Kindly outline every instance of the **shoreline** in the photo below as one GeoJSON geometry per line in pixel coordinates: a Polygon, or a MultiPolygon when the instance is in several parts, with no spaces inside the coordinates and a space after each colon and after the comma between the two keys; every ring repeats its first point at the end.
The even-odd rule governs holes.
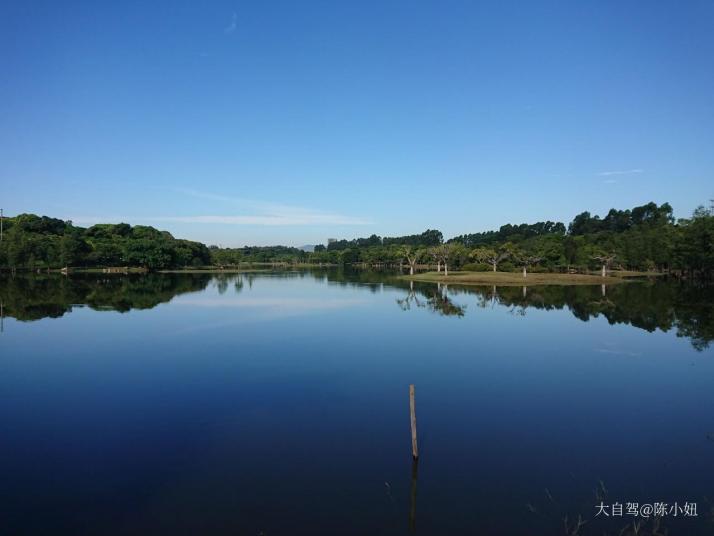
{"type": "Polygon", "coordinates": [[[83,273],[106,274],[125,274],[176,273],[242,273],[280,271],[298,268],[334,268],[340,265],[330,264],[315,264],[303,263],[299,264],[261,263],[251,263],[243,267],[235,266],[222,268],[218,267],[184,268],[150,269],[136,266],[120,267],[79,267],[57,268],[23,268],[14,270],[10,268],[0,268],[0,273],[47,274],[61,274],[83,273]]]}

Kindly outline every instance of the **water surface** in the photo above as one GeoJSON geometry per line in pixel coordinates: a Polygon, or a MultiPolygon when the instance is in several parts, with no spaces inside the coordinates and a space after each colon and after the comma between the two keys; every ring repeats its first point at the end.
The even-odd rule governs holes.
{"type": "Polygon", "coordinates": [[[181,274],[3,277],[0,281],[3,323],[0,339],[0,532],[10,534],[266,534],[559,534],[580,515],[589,521],[578,534],[618,533],[633,518],[593,518],[598,502],[697,502],[698,518],[663,518],[670,534],[711,534],[714,492],[714,350],[713,291],[669,282],[643,282],[607,287],[460,288],[408,283],[374,272],[313,271],[229,275],[181,274]],[[416,384],[421,461],[412,467],[407,386],[416,384]]]}

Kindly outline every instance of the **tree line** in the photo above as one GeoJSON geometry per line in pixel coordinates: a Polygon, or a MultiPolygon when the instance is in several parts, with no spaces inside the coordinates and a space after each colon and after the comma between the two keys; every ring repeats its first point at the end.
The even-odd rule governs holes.
{"type": "Polygon", "coordinates": [[[714,211],[701,207],[697,208],[690,218],[675,220],[671,204],[650,203],[627,210],[611,209],[604,218],[585,212],[578,214],[568,226],[561,222],[548,221],[531,224],[505,224],[495,231],[461,235],[443,242],[440,231],[427,231],[421,235],[412,235],[409,240],[381,239],[375,235],[369,238],[335,242],[309,256],[312,262],[402,266],[413,272],[420,265],[427,264],[440,270],[507,271],[579,272],[599,269],[604,273],[613,268],[628,270],[668,272],[710,278],[714,272],[714,211]],[[429,239],[413,240],[421,236],[429,239]]]}
{"type": "Polygon", "coordinates": [[[58,268],[66,266],[136,266],[153,269],[209,266],[228,267],[249,263],[327,264],[401,267],[412,272],[426,265],[446,270],[552,271],[560,272],[620,269],[643,271],[662,271],[708,278],[714,274],[714,211],[701,207],[697,208],[690,218],[675,220],[671,206],[667,203],[660,205],[652,202],[626,210],[611,209],[603,218],[585,211],[577,215],[567,227],[564,223],[548,221],[529,224],[507,224],[493,231],[460,235],[444,241],[441,231],[430,229],[420,234],[395,237],[381,237],[375,234],[365,238],[332,241],[309,252],[286,246],[223,248],[175,238],[169,233],[145,226],[99,224],[85,229],[58,219],[25,214],[4,220],[4,236],[0,246],[0,268],[58,268]]]}
{"type": "Polygon", "coordinates": [[[3,218],[3,237],[0,243],[0,267],[16,269],[48,269],[79,266],[93,267],[129,266],[150,269],[159,269],[209,265],[212,257],[207,247],[199,242],[176,239],[170,233],[147,226],[131,226],[127,224],[100,224],[85,228],[76,226],[70,221],[30,214],[22,214],[15,217],[3,218]]]}

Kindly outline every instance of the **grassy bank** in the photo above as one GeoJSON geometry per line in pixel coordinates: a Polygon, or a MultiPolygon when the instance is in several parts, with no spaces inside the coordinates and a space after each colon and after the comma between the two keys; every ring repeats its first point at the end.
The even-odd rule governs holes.
{"type": "Polygon", "coordinates": [[[432,271],[411,276],[402,276],[403,279],[419,281],[479,285],[519,286],[528,285],[583,285],[616,284],[624,282],[633,277],[659,275],[643,272],[613,272],[604,278],[599,275],[589,274],[541,273],[529,273],[525,279],[521,272],[450,272],[448,277],[441,273],[432,271]]]}

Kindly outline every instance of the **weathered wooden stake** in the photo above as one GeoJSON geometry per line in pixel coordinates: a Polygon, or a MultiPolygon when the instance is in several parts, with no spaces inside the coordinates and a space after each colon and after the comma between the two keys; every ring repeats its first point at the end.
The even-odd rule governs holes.
{"type": "Polygon", "coordinates": [[[416,427],[415,404],[415,388],[412,383],[409,388],[410,404],[411,430],[412,446],[412,450],[413,458],[416,459],[418,458],[417,433],[416,427]]]}

